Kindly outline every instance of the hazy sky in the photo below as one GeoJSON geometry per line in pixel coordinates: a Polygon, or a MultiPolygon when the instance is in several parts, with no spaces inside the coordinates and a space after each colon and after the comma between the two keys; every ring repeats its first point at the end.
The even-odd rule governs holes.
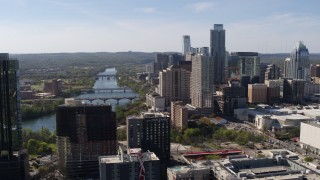
{"type": "Polygon", "coordinates": [[[175,51],[182,51],[182,35],[187,34],[191,36],[191,42],[193,47],[209,46],[209,30],[213,28],[213,24],[223,24],[226,31],[226,47],[228,51],[256,51],[261,53],[290,52],[296,41],[303,40],[311,53],[320,52],[320,0],[210,0],[206,1],[184,0],[0,0],[1,7],[0,12],[0,52],[19,53],[64,52],[91,52],[142,51],[146,52],[175,51]]]}

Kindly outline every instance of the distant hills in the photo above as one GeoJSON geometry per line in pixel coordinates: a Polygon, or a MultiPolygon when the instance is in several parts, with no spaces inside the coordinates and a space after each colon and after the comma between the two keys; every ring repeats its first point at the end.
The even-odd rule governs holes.
{"type": "Polygon", "coordinates": [[[69,66],[102,66],[109,65],[113,66],[124,65],[141,65],[150,63],[154,61],[155,53],[131,52],[123,52],[111,53],[107,52],[85,53],[54,53],[32,54],[14,54],[10,57],[17,58],[20,62],[20,69],[41,68],[54,68],[61,67],[61,68],[69,66]]]}
{"type": "MultiPolygon", "coordinates": [[[[259,55],[261,58],[261,62],[268,63],[276,63],[276,64],[280,62],[281,63],[288,57],[290,57],[290,53],[277,53],[275,54],[259,54],[259,55]]],[[[308,55],[311,63],[320,63],[320,53],[312,53],[308,55]]]]}
{"type": "MultiPolygon", "coordinates": [[[[81,52],[77,53],[53,53],[31,54],[12,54],[11,56],[20,60],[20,69],[41,68],[52,68],[72,66],[102,66],[109,65],[114,66],[129,65],[135,65],[139,66],[147,64],[154,62],[155,56],[156,53],[134,52],[118,52],[114,53],[106,52],[102,52],[90,53],[81,52]]],[[[281,65],[286,57],[290,57],[290,53],[279,53],[277,54],[259,54],[261,58],[261,63],[273,63],[281,65]]],[[[320,63],[320,53],[310,53],[310,59],[311,63],[320,63]]]]}

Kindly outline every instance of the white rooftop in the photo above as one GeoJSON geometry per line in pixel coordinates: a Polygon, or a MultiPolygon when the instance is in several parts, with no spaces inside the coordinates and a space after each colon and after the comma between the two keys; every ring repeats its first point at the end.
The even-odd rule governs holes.
{"type": "Polygon", "coordinates": [[[104,156],[100,156],[99,159],[99,163],[108,163],[113,164],[117,163],[134,162],[138,162],[139,160],[139,156],[142,160],[143,161],[155,161],[160,159],[152,152],[143,152],[145,153],[133,154],[124,154],[122,159],[121,155],[116,155],[104,156]]]}

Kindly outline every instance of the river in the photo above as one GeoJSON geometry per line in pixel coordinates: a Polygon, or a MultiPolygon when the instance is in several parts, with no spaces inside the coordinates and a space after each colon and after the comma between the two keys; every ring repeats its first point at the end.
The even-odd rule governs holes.
{"type": "MultiPolygon", "coordinates": [[[[49,115],[37,118],[22,122],[22,127],[25,128],[29,128],[33,130],[34,131],[40,130],[42,128],[47,128],[51,131],[55,131],[56,129],[56,123],[55,114],[51,114],[53,115],[49,115]]],[[[103,92],[97,93],[99,92],[92,93],[82,94],[76,97],[81,98],[97,98],[118,97],[129,97],[138,96],[138,94],[134,93],[130,90],[126,91],[125,94],[122,90],[120,91],[113,91],[112,93],[109,91],[103,92]]],[[[104,77],[99,77],[95,82],[95,83],[93,87],[94,89],[101,88],[117,88],[119,87],[115,78],[111,77],[110,78],[104,77]]],[[[107,68],[104,72],[98,73],[101,75],[115,75],[116,73],[116,69],[114,68],[107,68]]],[[[107,99],[107,103],[111,104],[113,109],[113,111],[116,105],[117,105],[117,101],[112,99],[108,100],[107,99]]],[[[123,99],[119,101],[119,105],[124,105],[130,101],[131,100],[123,99]]],[[[95,100],[91,103],[94,104],[102,104],[105,103],[101,100],[95,100]]],[[[91,102],[85,100],[84,102],[86,103],[90,103],[91,102]]]]}

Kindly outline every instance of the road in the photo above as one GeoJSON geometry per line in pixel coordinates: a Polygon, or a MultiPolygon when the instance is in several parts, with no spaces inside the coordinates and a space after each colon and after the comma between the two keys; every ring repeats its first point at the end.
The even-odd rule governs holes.
{"type": "MultiPolygon", "coordinates": [[[[295,143],[291,141],[286,142],[284,141],[279,140],[270,135],[263,132],[257,129],[252,125],[248,123],[241,123],[243,122],[236,123],[234,120],[231,124],[231,128],[233,127],[237,129],[241,129],[246,130],[252,132],[256,134],[264,135],[268,137],[269,141],[272,144],[280,148],[286,149],[299,154],[305,157],[306,155],[306,150],[302,149],[299,145],[298,143],[295,143]]],[[[307,156],[309,156],[313,158],[313,159],[317,159],[320,160],[320,156],[310,153],[308,153],[307,156]]]]}

